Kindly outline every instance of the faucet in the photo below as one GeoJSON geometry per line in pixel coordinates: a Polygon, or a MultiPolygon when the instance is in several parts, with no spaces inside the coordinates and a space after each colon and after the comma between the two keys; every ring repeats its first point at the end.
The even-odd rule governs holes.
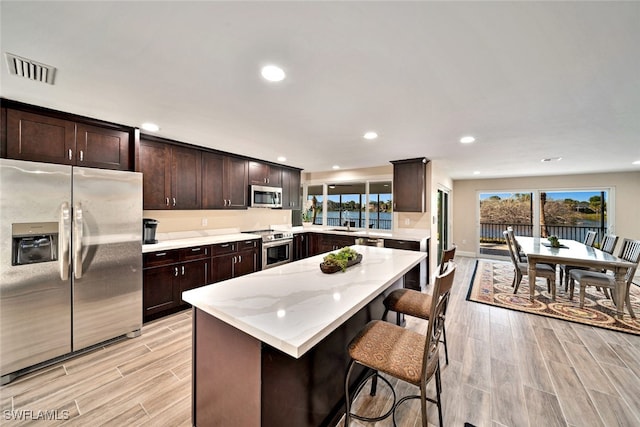
{"type": "Polygon", "coordinates": [[[347,231],[350,231],[350,224],[349,211],[345,210],[344,211],[344,217],[346,220],[347,227],[347,231]]]}

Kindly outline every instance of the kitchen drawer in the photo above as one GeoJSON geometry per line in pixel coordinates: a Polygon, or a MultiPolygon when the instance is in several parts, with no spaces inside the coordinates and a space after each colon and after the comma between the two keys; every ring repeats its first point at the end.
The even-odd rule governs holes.
{"type": "Polygon", "coordinates": [[[167,251],[162,251],[147,253],[144,254],[143,261],[143,268],[155,267],[156,266],[166,265],[174,263],[179,262],[180,258],[180,250],[165,250],[167,251]]]}
{"type": "Polygon", "coordinates": [[[200,246],[193,247],[180,249],[180,259],[183,261],[188,261],[201,259],[205,259],[210,257],[210,245],[204,245],[200,246]]]}
{"type": "Polygon", "coordinates": [[[416,251],[420,251],[420,242],[414,241],[399,240],[385,239],[384,242],[384,247],[388,248],[401,249],[416,251]]]}
{"type": "Polygon", "coordinates": [[[236,242],[227,242],[229,243],[225,243],[215,244],[211,246],[211,255],[214,256],[223,255],[233,253],[236,251],[236,242]]]}
{"type": "Polygon", "coordinates": [[[260,240],[256,239],[257,240],[240,241],[236,242],[238,251],[257,248],[260,246],[260,240]]]}

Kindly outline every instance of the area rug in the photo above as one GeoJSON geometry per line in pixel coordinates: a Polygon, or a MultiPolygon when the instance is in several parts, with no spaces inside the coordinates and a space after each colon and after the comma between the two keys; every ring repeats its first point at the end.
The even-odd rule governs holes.
{"type": "MultiPolygon", "coordinates": [[[[485,260],[477,260],[467,296],[467,300],[499,307],[536,314],[633,334],[640,335],[640,318],[633,319],[626,310],[623,320],[615,317],[615,304],[602,293],[592,286],[586,288],[585,304],[583,310],[579,306],[579,286],[575,288],[573,300],[569,301],[569,293],[564,291],[564,285],[558,285],[555,303],[551,298],[551,294],[547,290],[546,278],[537,278],[534,301],[529,300],[529,284],[528,277],[524,275],[517,294],[513,293],[512,283],[514,275],[513,265],[509,263],[498,262],[485,260]]],[[[640,287],[631,284],[631,303],[636,316],[640,316],[640,287]]]]}

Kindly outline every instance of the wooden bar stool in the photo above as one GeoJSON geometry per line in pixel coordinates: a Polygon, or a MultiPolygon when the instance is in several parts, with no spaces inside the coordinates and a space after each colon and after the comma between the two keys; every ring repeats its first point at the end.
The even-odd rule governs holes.
{"type": "Polygon", "coordinates": [[[450,292],[453,282],[456,265],[449,261],[443,268],[444,272],[436,276],[432,297],[433,303],[431,307],[426,336],[394,324],[380,320],[371,321],[353,338],[348,347],[350,358],[345,379],[345,399],[346,409],[344,426],[348,427],[351,418],[366,421],[378,421],[393,414],[393,425],[396,425],[395,412],[398,406],[408,399],[421,399],[422,426],[427,427],[427,400],[438,406],[439,423],[442,427],[441,386],[439,356],[439,343],[443,331],[446,297],[450,292]],[[405,396],[396,402],[395,390],[392,389],[394,398],[392,408],[386,413],[379,417],[372,418],[351,413],[351,402],[349,386],[349,378],[356,363],[374,371],[362,381],[356,390],[355,395],[361,390],[367,379],[373,375],[383,379],[390,387],[390,383],[378,373],[383,373],[419,387],[420,395],[405,396]],[[436,399],[427,397],[426,392],[427,385],[434,376],[436,381],[436,399]]]}
{"type": "MultiPolygon", "coordinates": [[[[432,304],[432,295],[428,295],[419,291],[404,288],[392,291],[384,300],[385,310],[382,319],[386,321],[388,312],[392,311],[396,312],[396,324],[401,325],[401,314],[407,315],[423,319],[429,321],[432,304]]],[[[451,248],[443,251],[441,262],[439,269],[439,274],[442,274],[448,262],[453,260],[456,249],[455,245],[451,248]]],[[[446,364],[449,364],[448,355],[448,350],[446,340],[446,331],[443,323],[443,332],[442,336],[445,352],[445,356],[446,364]]],[[[445,297],[445,316],[446,314],[446,308],[449,298],[449,293],[445,297]]]]}

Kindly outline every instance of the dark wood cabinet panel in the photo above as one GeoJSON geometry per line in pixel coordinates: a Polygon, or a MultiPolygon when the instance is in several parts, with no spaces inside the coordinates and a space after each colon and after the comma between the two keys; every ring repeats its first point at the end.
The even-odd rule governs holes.
{"type": "Polygon", "coordinates": [[[309,255],[309,247],[310,235],[306,233],[299,234],[295,234],[293,240],[293,260],[295,261],[307,258],[309,255]]]}
{"type": "Polygon", "coordinates": [[[171,168],[172,186],[171,206],[176,209],[201,209],[201,151],[194,149],[173,146],[171,149],[171,168]]]}
{"type": "Polygon", "coordinates": [[[143,313],[145,321],[169,314],[188,305],[181,298],[182,292],[202,286],[209,283],[209,272],[211,261],[210,244],[201,246],[153,252],[143,254],[143,313]]]}
{"type": "Polygon", "coordinates": [[[201,209],[201,151],[199,150],[175,146],[161,142],[141,139],[140,144],[139,169],[143,174],[143,203],[144,209],[201,209]]]}
{"type": "Polygon", "coordinates": [[[151,141],[141,140],[139,149],[140,153],[140,170],[143,174],[143,203],[144,209],[150,210],[157,209],[170,209],[171,182],[171,151],[169,146],[165,144],[151,141]]]}
{"type": "Polygon", "coordinates": [[[19,110],[7,109],[7,156],[16,159],[119,170],[130,170],[130,133],[123,130],[101,127],[19,110]]]}
{"type": "Polygon", "coordinates": [[[76,137],[77,139],[77,148],[76,165],[81,166],[120,170],[127,170],[129,167],[129,134],[126,132],[82,124],[78,124],[76,137]]]}
{"type": "Polygon", "coordinates": [[[172,309],[178,305],[178,303],[175,298],[176,294],[174,287],[179,278],[179,273],[178,264],[151,268],[143,270],[143,298],[144,316],[146,316],[172,309]]]}
{"type": "Polygon", "coordinates": [[[243,209],[247,207],[248,203],[248,161],[246,160],[226,155],[224,164],[225,170],[225,190],[228,192],[225,198],[229,200],[229,203],[227,207],[239,209],[243,209]]]}
{"type": "Polygon", "coordinates": [[[238,241],[239,242],[212,245],[212,262],[210,278],[210,282],[213,283],[229,279],[254,272],[259,270],[261,243],[259,239],[258,240],[238,241]]]}
{"type": "Polygon", "coordinates": [[[208,259],[194,261],[181,263],[180,268],[180,278],[177,298],[178,304],[183,304],[181,294],[182,292],[197,288],[208,284],[209,276],[209,268],[210,260],[208,259]]]}
{"type": "MultiPolygon", "coordinates": [[[[425,279],[425,284],[428,283],[429,275],[429,264],[428,259],[417,265],[404,275],[404,287],[420,291],[421,289],[421,275],[424,271],[425,279]]],[[[420,242],[415,241],[388,239],[384,239],[384,247],[388,248],[409,250],[416,251],[420,251],[420,242]]],[[[428,249],[428,242],[427,247],[428,249]]]]}
{"type": "Polygon", "coordinates": [[[318,254],[337,250],[342,248],[346,246],[350,246],[355,244],[355,237],[345,236],[341,235],[321,234],[316,234],[315,249],[315,254],[318,254]]]}
{"type": "Polygon", "coordinates": [[[276,166],[254,161],[249,161],[249,184],[270,186],[277,187],[282,187],[282,168],[276,166]]]}
{"type": "Polygon", "coordinates": [[[233,267],[234,259],[236,256],[234,252],[233,254],[223,255],[212,257],[212,262],[210,276],[210,282],[214,283],[222,281],[233,278],[233,267]]]}
{"type": "Polygon", "coordinates": [[[8,157],[16,159],[73,165],[75,161],[76,141],[76,126],[73,122],[21,111],[8,109],[7,114],[7,153],[8,157]]]}
{"type": "Polygon", "coordinates": [[[394,211],[399,212],[425,212],[426,208],[426,164],[428,160],[424,158],[392,161],[393,167],[393,199],[394,211]]]}
{"type": "Polygon", "coordinates": [[[300,171],[298,170],[283,168],[282,173],[283,205],[283,209],[300,209],[300,186],[301,182],[300,171]]]}
{"type": "Polygon", "coordinates": [[[248,162],[244,159],[208,152],[202,152],[202,209],[219,209],[223,208],[242,209],[247,208],[248,190],[248,162]]]}
{"type": "Polygon", "coordinates": [[[250,250],[239,251],[233,265],[233,277],[237,277],[251,273],[252,273],[258,270],[257,265],[257,251],[252,249],[250,250]]]}

